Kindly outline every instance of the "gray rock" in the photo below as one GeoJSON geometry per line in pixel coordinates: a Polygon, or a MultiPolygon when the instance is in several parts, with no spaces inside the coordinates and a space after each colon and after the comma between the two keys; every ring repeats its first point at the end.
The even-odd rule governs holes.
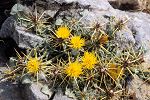
{"type": "Polygon", "coordinates": [[[144,59],[146,63],[149,63],[150,61],[150,32],[149,34],[150,30],[150,15],[145,13],[139,12],[141,13],[127,13],[131,18],[131,19],[128,24],[128,26],[130,29],[134,34],[133,33],[136,42],[136,46],[138,47],[142,46],[142,47],[145,51],[146,53],[144,55],[144,59]]]}
{"type": "Polygon", "coordinates": [[[129,83],[128,87],[129,91],[128,94],[133,95],[131,94],[135,94],[135,98],[136,96],[135,100],[149,100],[149,98],[150,90],[149,92],[150,88],[149,84],[144,84],[142,80],[137,76],[135,75],[133,80],[129,83]]]}
{"type": "Polygon", "coordinates": [[[52,18],[54,17],[57,11],[58,10],[53,11],[49,10],[46,10],[45,13],[52,18]]]}
{"type": "Polygon", "coordinates": [[[129,46],[134,45],[136,41],[131,30],[127,27],[125,27],[121,30],[116,32],[117,36],[116,37],[116,41],[119,45],[122,50],[129,47],[129,46]],[[122,45],[123,44],[125,45],[122,45]]]}
{"type": "Polygon", "coordinates": [[[105,9],[112,8],[107,1],[108,0],[102,0],[104,1],[98,0],[93,0],[95,1],[87,0],[47,0],[49,3],[54,4],[52,3],[56,2],[60,4],[67,3],[77,2],[82,5],[86,5],[85,6],[89,5],[92,7],[90,8],[101,9],[105,9]]]}
{"type": "Polygon", "coordinates": [[[7,65],[5,64],[7,61],[7,60],[6,56],[4,52],[5,51],[4,47],[0,45],[0,49],[1,47],[0,52],[0,67],[7,65]]]}
{"type": "Polygon", "coordinates": [[[11,37],[15,40],[19,47],[24,48],[33,48],[38,46],[42,44],[43,44],[44,40],[43,38],[32,33],[25,31],[26,29],[25,28],[16,26],[15,30],[13,34],[13,37],[11,37]]]}
{"type": "Polygon", "coordinates": [[[33,83],[30,85],[31,84],[26,84],[24,85],[24,89],[22,91],[22,95],[24,99],[25,97],[25,100],[49,100],[50,98],[54,98],[51,100],[73,100],[73,99],[66,97],[68,96],[62,95],[64,94],[60,91],[59,91],[55,94],[52,93],[54,92],[47,91],[47,87],[46,89],[43,87],[45,86],[39,83],[33,83]]]}
{"type": "Polygon", "coordinates": [[[4,70],[5,71],[9,69],[5,67],[0,67],[0,100],[25,100],[22,98],[21,89],[22,88],[19,88],[18,84],[13,83],[6,81],[3,77],[4,70]]]}
{"type": "Polygon", "coordinates": [[[23,100],[25,99],[21,97],[21,92],[19,91],[21,91],[17,84],[13,84],[8,82],[2,82],[4,83],[0,83],[0,100],[23,100]]]}
{"type": "Polygon", "coordinates": [[[148,0],[107,0],[114,6],[112,7],[119,8],[123,9],[123,5],[126,9],[123,10],[144,10],[148,9],[146,10],[150,9],[150,1],[148,0]]]}
{"type": "Polygon", "coordinates": [[[4,78],[4,72],[9,70],[7,69],[9,68],[4,67],[0,67],[0,100],[24,100],[24,98],[22,96],[22,91],[21,93],[22,89],[21,87],[20,89],[20,85],[19,85],[14,82],[13,83],[9,81],[6,80],[9,78],[5,77],[7,78],[4,78]]]}
{"type": "Polygon", "coordinates": [[[1,29],[0,30],[0,36],[1,38],[12,37],[13,33],[15,29],[14,22],[15,24],[15,19],[12,15],[11,17],[8,17],[2,25],[1,29]]]}
{"type": "Polygon", "coordinates": [[[33,83],[30,85],[31,84],[27,84],[25,85],[23,91],[22,89],[22,94],[25,99],[26,100],[49,100],[49,99],[48,95],[43,94],[41,91],[42,85],[38,83],[33,83]]]}
{"type": "Polygon", "coordinates": [[[50,3],[54,3],[55,2],[60,3],[58,4],[67,3],[76,2],[78,0],[46,0],[50,3]]]}
{"type": "Polygon", "coordinates": [[[44,40],[44,39],[39,36],[36,35],[32,33],[27,32],[25,28],[21,27],[15,25],[16,21],[14,17],[12,16],[8,18],[7,18],[5,22],[4,22],[0,31],[0,37],[2,38],[6,38],[10,37],[13,38],[20,48],[27,48],[25,49],[30,48],[37,47],[39,45],[43,44],[44,40]]]}
{"type": "Polygon", "coordinates": [[[128,13],[128,14],[131,18],[130,22],[129,20],[129,26],[131,27],[129,27],[135,34],[134,33],[135,37],[134,35],[136,41],[138,45],[144,47],[145,50],[150,50],[150,44],[149,46],[150,39],[149,41],[150,37],[150,33],[149,35],[150,29],[150,15],[148,14],[147,14],[140,12],[142,13],[128,13]]]}
{"type": "Polygon", "coordinates": [[[62,91],[60,90],[58,90],[53,99],[54,100],[75,100],[71,98],[66,97],[68,96],[63,95],[62,91]]]}
{"type": "Polygon", "coordinates": [[[70,98],[68,98],[68,97],[61,94],[56,94],[53,100],[74,100],[70,98]]]}

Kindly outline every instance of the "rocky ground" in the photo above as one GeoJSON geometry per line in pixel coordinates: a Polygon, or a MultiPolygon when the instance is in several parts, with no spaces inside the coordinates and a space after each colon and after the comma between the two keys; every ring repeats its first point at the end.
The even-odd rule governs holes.
{"type": "MultiPolygon", "coordinates": [[[[142,46],[146,51],[145,55],[144,56],[145,64],[144,62],[143,67],[145,70],[149,70],[150,66],[149,67],[150,61],[150,15],[146,13],[140,12],[143,11],[148,12],[149,10],[149,5],[147,6],[148,3],[144,4],[140,2],[144,1],[134,0],[136,2],[128,2],[132,0],[127,0],[126,2],[122,2],[125,0],[94,0],[96,1],[88,0],[36,0],[37,6],[40,12],[47,10],[49,11],[49,15],[56,18],[60,18],[64,15],[67,16],[71,15],[76,17],[80,17],[81,12],[82,13],[84,17],[83,16],[82,22],[88,25],[90,25],[94,22],[103,23],[101,24],[108,22],[108,20],[103,16],[114,16],[118,19],[124,19],[128,18],[130,19],[126,25],[126,29],[120,31],[116,34],[121,34],[124,38],[124,40],[117,40],[120,41],[120,45],[123,46],[128,45],[128,43],[131,43],[137,46],[137,47],[142,46]],[[128,10],[133,11],[135,12],[128,12],[128,10]],[[74,1],[74,3],[71,2],[74,1]],[[47,5],[46,7],[44,6],[47,5]]],[[[4,24],[2,20],[6,19],[6,15],[3,15],[5,9],[2,10],[3,14],[0,14],[0,23],[4,25],[2,25],[0,32],[0,38],[4,40],[4,42],[0,42],[0,66],[3,66],[5,65],[5,64],[8,60],[10,56],[15,56],[15,53],[13,48],[17,48],[19,52],[20,51],[27,49],[25,48],[30,48],[34,47],[38,44],[42,43],[43,40],[40,37],[34,38],[35,36],[23,31],[18,30],[18,27],[14,26],[15,20],[12,16],[7,19],[4,24]]],[[[14,84],[8,83],[6,84],[5,82],[0,84],[0,100],[25,100],[23,99],[30,100],[48,100],[48,97],[40,92],[40,85],[38,86],[34,84],[30,86],[20,87],[19,86],[14,84]],[[26,95],[26,98],[22,97],[26,95]]],[[[130,94],[134,95],[132,100],[149,100],[150,98],[150,85],[147,83],[143,84],[143,79],[142,81],[139,77],[135,76],[133,80],[128,83],[129,94],[130,94]]],[[[60,93],[61,94],[56,94],[53,98],[53,100],[70,100],[65,96],[64,96],[60,93]]],[[[31,0],[30,3],[25,0],[24,4],[28,4],[29,9],[32,4],[31,0]]],[[[4,68],[2,67],[1,72],[5,71],[5,66],[4,68]]],[[[2,7],[1,4],[1,0],[0,3],[0,7],[2,7]]],[[[117,98],[112,99],[117,100],[117,98]]]]}

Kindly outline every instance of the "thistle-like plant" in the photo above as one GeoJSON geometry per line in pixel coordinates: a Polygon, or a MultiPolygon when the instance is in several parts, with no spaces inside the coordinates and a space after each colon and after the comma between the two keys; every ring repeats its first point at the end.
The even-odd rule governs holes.
{"type": "Polygon", "coordinates": [[[47,74],[49,70],[50,68],[51,70],[52,64],[51,66],[52,61],[50,60],[48,60],[45,58],[46,52],[43,53],[43,55],[39,55],[36,49],[32,49],[27,55],[25,53],[23,57],[16,51],[17,53],[18,59],[15,66],[9,71],[10,72],[5,75],[7,76],[11,76],[15,74],[16,74],[18,75],[14,75],[17,77],[20,77],[22,79],[25,75],[26,77],[26,75],[31,77],[33,80],[34,82],[35,80],[34,81],[35,78],[37,82],[39,80],[39,76],[42,75],[43,75],[44,80],[47,81],[47,74]]]}
{"type": "MultiPolygon", "coordinates": [[[[71,20],[66,19],[62,19],[63,21],[62,25],[53,24],[50,26],[42,27],[45,31],[46,29],[48,34],[42,34],[46,39],[45,43],[39,48],[31,50],[29,50],[28,55],[24,54],[22,58],[18,52],[18,59],[16,60],[16,64],[5,76],[13,76],[14,81],[17,77],[22,78],[27,75],[31,77],[32,81],[36,80],[39,81],[41,76],[44,77],[45,81],[41,81],[49,85],[49,88],[54,90],[60,88],[62,89],[64,93],[70,97],[75,98],[81,100],[107,100],[117,95],[123,96],[120,93],[124,92],[125,88],[124,86],[124,82],[128,76],[133,75],[135,70],[133,69],[140,69],[140,66],[143,61],[143,49],[134,50],[133,46],[123,50],[119,48],[117,43],[115,41],[116,37],[115,32],[121,30],[126,22],[121,21],[114,25],[114,20],[109,23],[105,23],[109,25],[105,30],[100,24],[96,24],[93,26],[87,26],[80,22],[81,19],[77,20],[78,19],[71,18],[71,20]]],[[[35,31],[38,31],[38,27],[41,19],[47,20],[43,17],[44,13],[38,18],[36,13],[35,16],[31,15],[30,17],[20,17],[22,21],[26,21],[29,25],[28,30],[34,27],[35,31]]]]}
{"type": "Polygon", "coordinates": [[[128,71],[131,75],[133,75],[132,70],[138,68],[136,69],[140,69],[140,65],[143,61],[144,63],[143,55],[143,51],[140,47],[140,49],[136,51],[132,48],[134,47],[130,47],[128,48],[125,50],[124,50],[121,52],[117,54],[116,55],[114,59],[115,59],[115,60],[119,65],[120,67],[121,65],[122,71],[126,71],[124,70],[128,71]]]}
{"type": "Polygon", "coordinates": [[[30,11],[29,13],[26,13],[22,11],[22,12],[17,13],[17,23],[18,25],[26,28],[25,32],[26,31],[30,31],[29,30],[34,33],[38,35],[43,36],[42,34],[46,32],[44,31],[47,30],[46,25],[48,22],[47,21],[49,17],[45,17],[44,14],[45,16],[45,11],[41,14],[40,15],[37,11],[37,9],[35,6],[35,11],[33,12],[30,11]]]}

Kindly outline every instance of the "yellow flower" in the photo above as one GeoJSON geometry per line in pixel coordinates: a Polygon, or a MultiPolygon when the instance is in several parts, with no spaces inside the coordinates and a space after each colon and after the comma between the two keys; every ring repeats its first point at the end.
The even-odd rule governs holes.
{"type": "Polygon", "coordinates": [[[119,78],[123,75],[123,71],[121,67],[116,65],[117,64],[113,64],[113,63],[109,65],[108,72],[111,77],[115,80],[118,78],[119,78]]]}
{"type": "Polygon", "coordinates": [[[84,68],[89,69],[90,69],[90,70],[94,68],[95,64],[97,63],[97,59],[94,53],[90,52],[85,52],[83,57],[82,58],[82,63],[83,61],[82,66],[83,64],[84,68]]]}
{"type": "Polygon", "coordinates": [[[70,29],[69,31],[68,27],[65,27],[61,26],[61,28],[60,26],[56,32],[56,36],[59,38],[63,38],[62,39],[68,38],[70,35],[70,29]]]}
{"type": "Polygon", "coordinates": [[[65,72],[68,76],[73,77],[79,77],[82,73],[82,65],[77,61],[72,63],[71,62],[68,66],[67,68],[66,66],[65,72]]]}
{"type": "Polygon", "coordinates": [[[71,43],[70,47],[77,49],[79,49],[85,45],[85,40],[83,39],[79,36],[73,36],[71,39],[70,43],[71,43]]]}
{"type": "Polygon", "coordinates": [[[39,71],[40,65],[41,64],[39,60],[37,59],[39,58],[34,57],[36,58],[29,58],[29,60],[26,65],[26,67],[29,73],[35,74],[39,71]]]}

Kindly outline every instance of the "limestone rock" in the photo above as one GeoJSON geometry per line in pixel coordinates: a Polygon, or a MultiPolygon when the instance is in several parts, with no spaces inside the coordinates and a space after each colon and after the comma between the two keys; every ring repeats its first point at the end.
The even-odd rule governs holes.
{"type": "Polygon", "coordinates": [[[14,27],[15,19],[12,15],[11,17],[7,18],[3,24],[2,25],[0,32],[0,36],[1,38],[12,37],[13,31],[14,33],[15,25],[14,27]]]}
{"type": "Polygon", "coordinates": [[[1,45],[0,48],[1,48],[0,53],[0,67],[3,66],[5,66],[5,62],[7,61],[6,55],[4,54],[4,50],[5,50],[3,46],[3,49],[1,45]]]}
{"type": "Polygon", "coordinates": [[[150,10],[150,1],[148,0],[108,0],[112,5],[114,8],[117,8],[125,10],[150,10]]]}
{"type": "Polygon", "coordinates": [[[39,36],[36,35],[32,33],[27,32],[25,29],[26,28],[16,26],[15,24],[16,22],[15,18],[12,16],[8,18],[7,18],[5,22],[4,22],[0,31],[0,37],[2,38],[6,38],[10,37],[13,38],[20,48],[27,48],[25,49],[30,48],[32,48],[38,46],[36,45],[41,45],[44,41],[44,39],[39,36]]]}
{"type": "Polygon", "coordinates": [[[2,82],[4,83],[0,83],[0,100],[24,100],[21,96],[20,88],[19,88],[17,84],[13,84],[9,82],[2,82]]]}
{"type": "Polygon", "coordinates": [[[41,84],[34,83],[30,85],[31,84],[28,84],[24,85],[24,89],[22,89],[22,94],[25,99],[26,100],[49,100],[49,97],[41,92],[41,88],[42,88],[41,84]]]}
{"type": "Polygon", "coordinates": [[[53,100],[74,100],[70,98],[68,98],[68,97],[61,94],[56,94],[53,100]]]}
{"type": "Polygon", "coordinates": [[[38,83],[33,83],[30,85],[28,84],[24,85],[24,89],[22,89],[22,94],[25,99],[26,100],[50,100],[48,99],[53,100],[74,100],[70,98],[69,98],[66,96],[62,94],[63,93],[58,91],[56,94],[51,93],[51,95],[44,94],[42,91],[43,85],[39,83],[37,84],[38,83]],[[50,99],[51,98],[53,99],[50,99]]]}
{"type": "Polygon", "coordinates": [[[129,47],[130,45],[134,45],[136,41],[131,30],[127,27],[125,27],[121,30],[116,32],[117,35],[116,40],[122,50],[129,47]],[[122,45],[123,44],[125,45],[122,45]]]}
{"type": "Polygon", "coordinates": [[[13,83],[9,82],[4,79],[3,80],[3,75],[4,71],[9,70],[5,67],[0,66],[0,82],[1,80],[0,85],[0,100],[24,100],[24,98],[22,98],[21,89],[18,85],[18,84],[13,83]]]}
{"type": "Polygon", "coordinates": [[[20,27],[16,27],[14,32],[13,35],[13,39],[15,40],[19,47],[24,48],[33,48],[38,46],[42,44],[43,44],[44,40],[44,39],[39,36],[36,35],[32,33],[28,32],[25,31],[25,28],[20,27]]]}
{"type": "Polygon", "coordinates": [[[60,90],[58,89],[53,99],[54,100],[75,100],[77,99],[68,98],[67,96],[63,95],[62,90],[60,90]]]}
{"type": "Polygon", "coordinates": [[[135,96],[136,98],[134,99],[139,100],[149,100],[149,98],[150,90],[149,92],[150,88],[149,84],[143,83],[143,82],[138,76],[134,76],[134,79],[130,82],[128,86],[130,96],[131,94],[135,94],[135,96]]]}
{"type": "Polygon", "coordinates": [[[1,80],[0,85],[0,100],[24,100],[21,95],[21,88],[19,88],[18,84],[13,83],[9,82],[4,79],[3,79],[2,75],[3,77],[3,72],[7,70],[9,70],[5,67],[1,67],[0,65],[0,82],[1,80]]]}

